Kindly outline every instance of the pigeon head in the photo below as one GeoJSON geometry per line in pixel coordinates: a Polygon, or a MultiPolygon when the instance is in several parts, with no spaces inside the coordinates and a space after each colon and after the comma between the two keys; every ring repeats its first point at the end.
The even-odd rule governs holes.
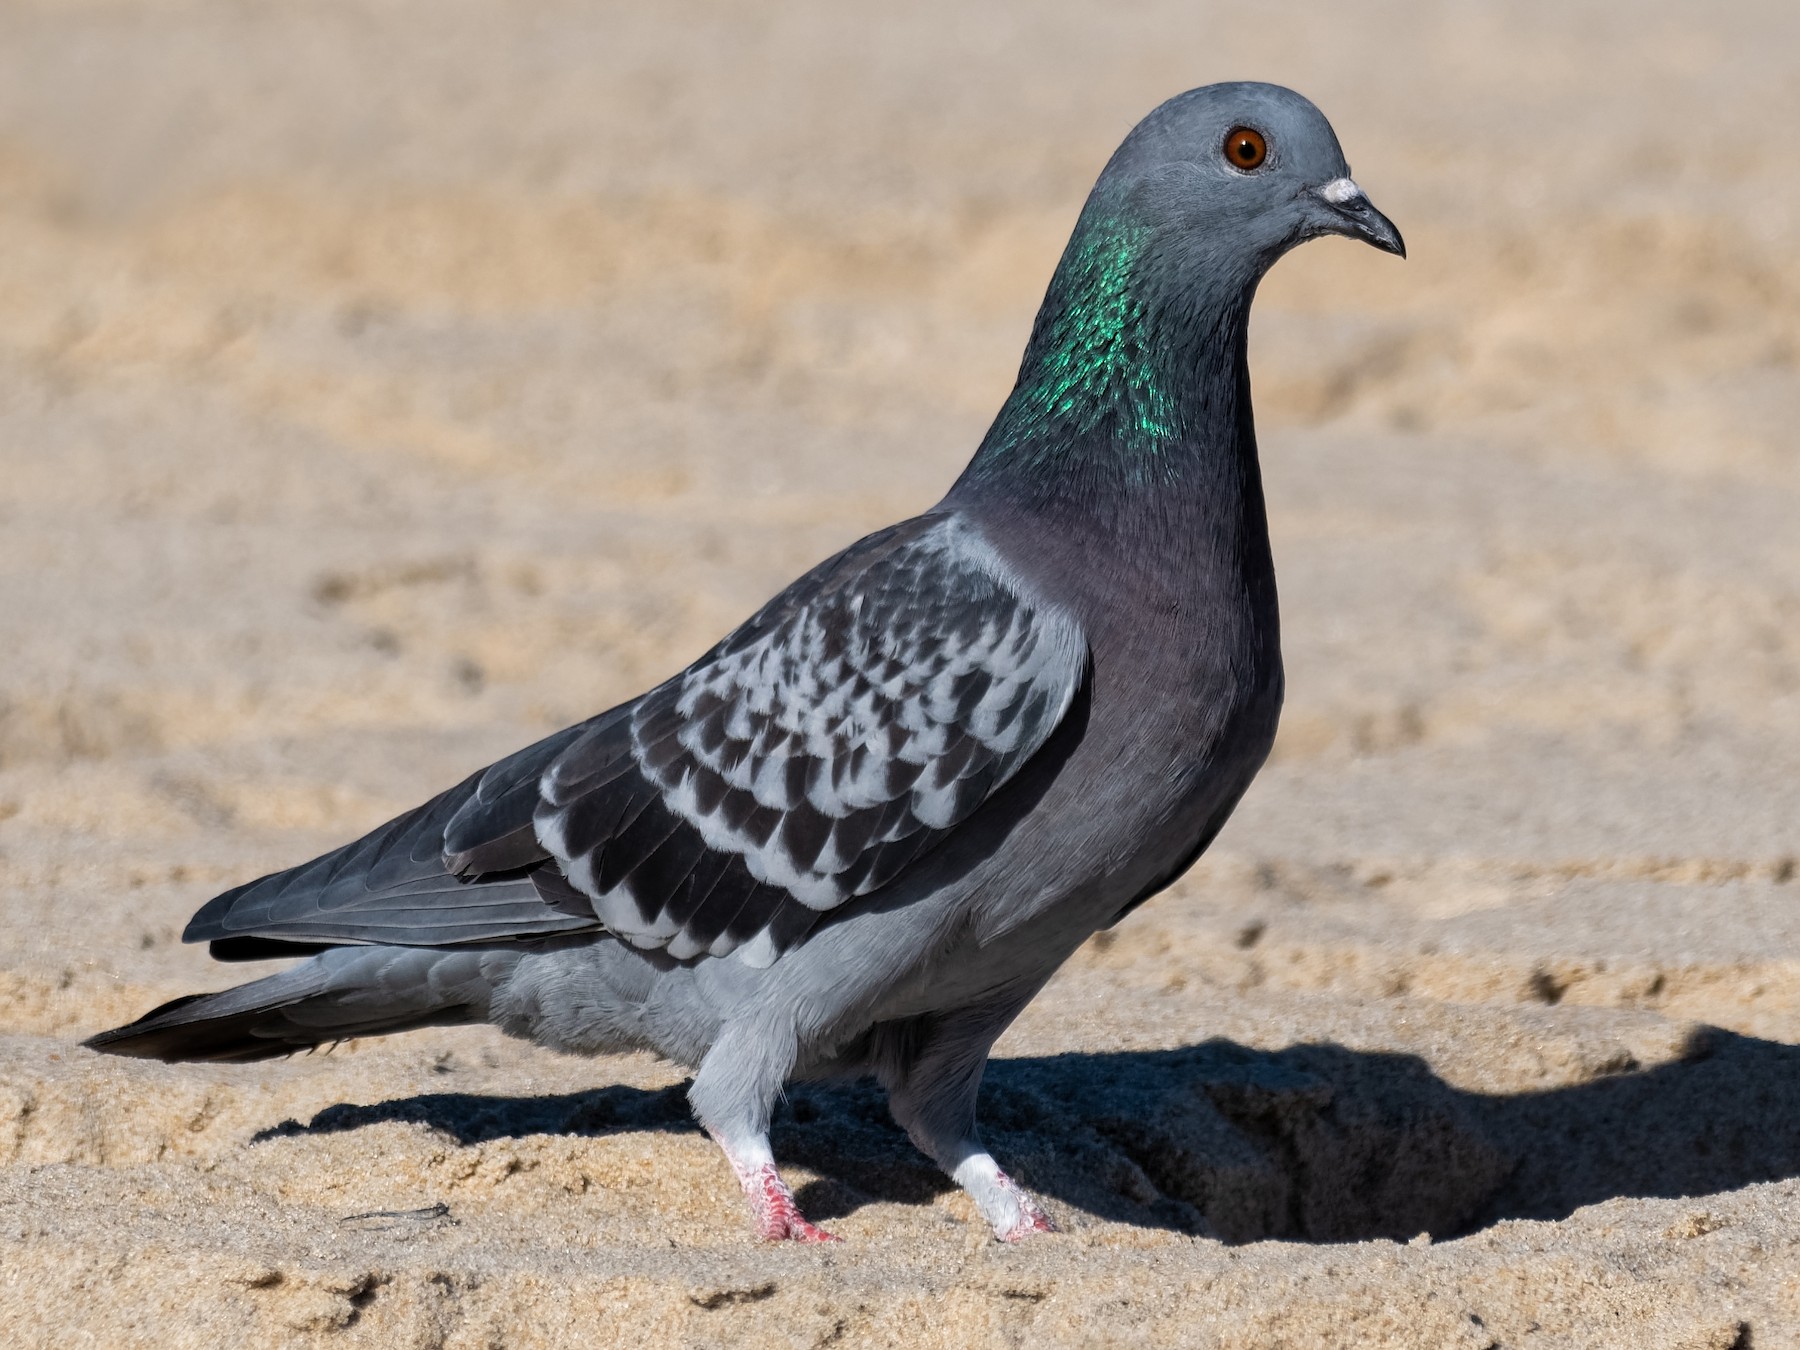
{"type": "Polygon", "coordinates": [[[1147,116],[1123,142],[1097,183],[1091,213],[1149,231],[1148,254],[1165,253],[1179,274],[1165,283],[1179,284],[1181,269],[1197,282],[1251,283],[1287,250],[1306,240],[1327,235],[1349,236],[1404,258],[1404,243],[1396,227],[1373,206],[1353,178],[1331,125],[1312,103],[1292,90],[1259,82],[1205,86],[1173,98],[1147,116]]]}
{"type": "Polygon", "coordinates": [[[1197,466],[1254,451],[1247,369],[1247,328],[1250,305],[1262,276],[1286,251],[1311,238],[1339,234],[1404,257],[1402,237],[1355,183],[1331,125],[1312,103],[1289,89],[1262,83],[1229,83],[1198,88],[1167,101],[1135,127],[1100,174],[1057,268],[1032,332],[1015,386],[962,481],[968,491],[989,483],[1073,498],[1107,481],[1140,487],[1191,476],[1197,466]]]}

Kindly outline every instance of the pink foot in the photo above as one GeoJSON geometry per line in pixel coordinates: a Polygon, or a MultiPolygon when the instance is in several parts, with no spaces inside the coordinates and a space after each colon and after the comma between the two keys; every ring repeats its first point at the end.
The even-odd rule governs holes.
{"type": "Polygon", "coordinates": [[[801,1212],[791,1191],[773,1164],[769,1162],[743,1176],[744,1189],[751,1203],[757,1237],[769,1241],[791,1240],[806,1243],[838,1242],[839,1238],[809,1222],[801,1212]]]}
{"type": "Polygon", "coordinates": [[[1059,1231],[1054,1223],[1026,1191],[1022,1189],[1003,1171],[997,1174],[996,1183],[1017,1205],[1019,1212],[1018,1220],[1007,1228],[996,1228],[996,1236],[1001,1242],[1014,1243],[1039,1233],[1055,1233],[1059,1231]]]}

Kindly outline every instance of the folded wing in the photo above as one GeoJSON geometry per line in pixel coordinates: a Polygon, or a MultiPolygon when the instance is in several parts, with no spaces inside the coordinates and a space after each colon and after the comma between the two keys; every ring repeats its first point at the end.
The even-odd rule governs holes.
{"type": "Polygon", "coordinates": [[[890,884],[972,815],[1042,747],[1071,705],[1087,672],[1086,640],[1059,607],[1026,594],[974,528],[952,516],[926,516],[872,536],[802,578],[688,670],[637,700],[527,749],[339,853],[222,896],[195,917],[190,941],[253,933],[292,942],[371,941],[439,945],[600,929],[679,959],[732,954],[762,965],[802,938],[823,913],[890,884]]]}

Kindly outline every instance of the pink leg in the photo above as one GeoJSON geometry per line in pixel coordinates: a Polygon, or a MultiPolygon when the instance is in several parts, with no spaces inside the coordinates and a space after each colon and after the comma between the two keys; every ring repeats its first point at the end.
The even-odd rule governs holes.
{"type": "Polygon", "coordinates": [[[772,1163],[763,1164],[742,1182],[751,1203],[757,1236],[765,1240],[792,1240],[809,1243],[841,1241],[835,1235],[810,1223],[801,1212],[790,1189],[772,1163]]]}
{"type": "Polygon", "coordinates": [[[808,1243],[837,1242],[836,1236],[808,1221],[802,1213],[789,1187],[779,1174],[765,1141],[761,1139],[731,1143],[714,1133],[750,1203],[756,1235],[766,1241],[790,1240],[808,1243]]]}

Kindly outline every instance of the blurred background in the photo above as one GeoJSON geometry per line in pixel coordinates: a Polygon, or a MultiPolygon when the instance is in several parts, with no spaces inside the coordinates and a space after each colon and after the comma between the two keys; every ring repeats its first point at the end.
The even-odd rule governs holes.
{"type": "Polygon", "coordinates": [[[488,756],[635,692],[682,665],[803,567],[869,529],[929,505],[954,477],[1007,389],[1040,293],[1093,175],[1130,124],[1165,96],[1213,79],[1259,77],[1300,88],[1332,117],[1358,177],[1409,238],[1406,264],[1327,240],[1284,261],[1258,301],[1253,367],[1287,618],[1291,698],[1274,770],[1220,853],[1437,859],[1450,852],[1581,865],[1704,857],[1738,872],[1791,868],[1800,744],[1800,146],[1799,13],[1784,5],[1589,4],[963,6],[187,3],[12,4],[0,12],[0,858],[11,912],[40,895],[19,944],[60,958],[115,959],[63,926],[69,888],[113,898],[124,880],[179,892],[140,912],[156,945],[212,883],[358,830],[488,756]]]}
{"type": "MultiPolygon", "coordinates": [[[[1256,307],[1252,365],[1289,653],[1289,704],[1275,758],[1212,854],[1182,886],[1076,962],[1130,987],[1176,988],[1267,1013],[1268,1036],[1407,1045],[1389,1014],[1440,1007],[1607,1009],[1640,1030],[1533,1060],[1415,1045],[1448,1080],[1514,1090],[1653,1061],[1664,1029],[1691,1018],[1786,1042],[1800,1027],[1800,186],[1800,7],[1782,3],[1178,3],[654,4],[44,0],[0,6],[0,1029],[16,1036],[81,1034],[226,975],[175,940],[190,911],[217,889],[360,832],[498,754],[673,673],[802,569],[864,532],[933,503],[964,463],[1008,388],[1041,291],[1093,177],[1129,126],[1166,96],[1215,79],[1260,78],[1297,87],[1332,118],[1359,181],[1408,238],[1406,263],[1336,240],[1310,245],[1278,266],[1256,307]]],[[[1139,1034],[1118,988],[1093,1035],[1190,1043],[1202,1016],[1139,1034]]]]}

